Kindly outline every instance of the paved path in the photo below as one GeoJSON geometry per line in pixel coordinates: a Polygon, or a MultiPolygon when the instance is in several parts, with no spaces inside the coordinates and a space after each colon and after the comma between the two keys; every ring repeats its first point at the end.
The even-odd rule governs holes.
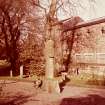
{"type": "MultiPolygon", "coordinates": [[[[45,91],[41,90],[37,90],[33,87],[33,83],[21,82],[10,81],[6,81],[6,85],[4,85],[3,90],[0,97],[0,105],[105,105],[105,89],[86,88],[81,87],[69,86],[65,86],[63,91],[61,92],[63,93],[57,94],[53,93],[53,94],[46,93],[45,91]]],[[[0,82],[4,82],[2,81],[0,81],[0,82]]]]}

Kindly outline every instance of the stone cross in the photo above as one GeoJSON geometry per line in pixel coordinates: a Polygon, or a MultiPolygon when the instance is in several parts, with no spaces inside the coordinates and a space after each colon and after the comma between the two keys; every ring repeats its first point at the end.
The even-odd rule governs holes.
{"type": "Polygon", "coordinates": [[[46,78],[48,78],[53,79],[54,77],[54,41],[52,40],[47,40],[46,44],[45,47],[46,45],[45,51],[46,55],[45,53],[46,57],[45,55],[46,59],[46,78]]]}

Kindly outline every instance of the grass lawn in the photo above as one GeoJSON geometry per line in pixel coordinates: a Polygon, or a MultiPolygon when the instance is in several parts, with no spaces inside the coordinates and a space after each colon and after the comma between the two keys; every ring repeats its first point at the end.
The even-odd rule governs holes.
{"type": "Polygon", "coordinates": [[[5,76],[0,76],[0,80],[12,80],[16,81],[29,82],[33,82],[36,78],[35,77],[27,78],[21,78],[18,76],[13,77],[5,76]]]}
{"type": "MultiPolygon", "coordinates": [[[[79,75],[69,75],[70,81],[66,83],[66,85],[71,86],[71,85],[83,87],[87,87],[100,88],[105,88],[105,78],[102,76],[95,75],[93,76],[89,74],[83,74],[79,75]]],[[[0,76],[0,80],[11,80],[25,82],[32,82],[36,80],[37,76],[35,76],[24,78],[20,78],[20,76],[13,77],[5,76],[0,76]]],[[[59,83],[60,82],[60,78],[62,77],[57,77],[54,79],[58,79],[59,83]]],[[[46,78],[43,76],[39,78],[43,79],[41,80],[43,80],[46,78]]]]}
{"type": "Polygon", "coordinates": [[[90,87],[94,87],[105,88],[105,77],[97,75],[93,75],[95,76],[88,74],[83,73],[85,74],[76,75],[72,75],[68,78],[70,78],[70,82],[67,83],[67,85],[74,85],[79,86],[90,87]]]}

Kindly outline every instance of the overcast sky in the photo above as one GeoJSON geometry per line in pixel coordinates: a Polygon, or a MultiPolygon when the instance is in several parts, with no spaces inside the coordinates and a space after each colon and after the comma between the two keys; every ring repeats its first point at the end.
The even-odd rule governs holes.
{"type": "MultiPolygon", "coordinates": [[[[96,18],[102,17],[105,16],[105,0],[72,0],[72,1],[77,3],[75,4],[79,4],[76,2],[79,1],[83,8],[79,7],[77,7],[78,12],[77,13],[75,9],[74,9],[72,14],[71,12],[70,15],[67,13],[65,14],[66,13],[61,11],[63,10],[59,11],[58,10],[58,15],[59,19],[63,20],[62,19],[70,18],[70,16],[71,15],[76,16],[78,15],[79,16],[83,19],[86,20],[90,20],[96,18]],[[92,2],[87,2],[89,1],[94,1],[92,2]],[[95,1],[97,2],[94,2],[95,1]]],[[[47,8],[45,9],[49,8],[49,6],[50,0],[41,0],[41,5],[42,3],[43,7],[47,8]]],[[[71,6],[70,5],[66,3],[65,6],[66,10],[69,11],[71,6]]],[[[66,0],[61,0],[64,2],[66,2],[66,0]]]]}
{"type": "MultiPolygon", "coordinates": [[[[77,9],[78,11],[78,15],[85,20],[90,20],[96,18],[102,17],[105,16],[105,0],[94,0],[97,2],[93,2],[95,1],[93,0],[94,1],[89,3],[88,0],[80,0],[82,5],[84,8],[77,9]]],[[[60,18],[62,19],[66,18],[63,13],[60,13],[60,18]]],[[[69,16],[66,15],[68,19],[69,16]]]]}
{"type": "MultiPolygon", "coordinates": [[[[105,16],[105,0],[96,0],[96,1],[95,5],[94,3],[91,3],[90,9],[88,8],[84,10],[84,9],[81,10],[80,15],[80,16],[86,20],[88,20],[101,17],[105,16]]],[[[83,1],[86,2],[86,0],[83,1]]],[[[85,5],[87,4],[85,3],[84,3],[85,5]]],[[[87,7],[88,7],[88,6],[87,5],[87,7]]]]}

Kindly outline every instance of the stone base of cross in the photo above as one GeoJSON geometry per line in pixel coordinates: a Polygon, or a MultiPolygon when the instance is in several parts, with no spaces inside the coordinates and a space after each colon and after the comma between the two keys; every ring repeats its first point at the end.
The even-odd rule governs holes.
{"type": "Polygon", "coordinates": [[[47,79],[43,82],[45,82],[44,85],[45,92],[46,91],[49,93],[60,93],[60,89],[58,80],[56,79],[47,79]]]}

